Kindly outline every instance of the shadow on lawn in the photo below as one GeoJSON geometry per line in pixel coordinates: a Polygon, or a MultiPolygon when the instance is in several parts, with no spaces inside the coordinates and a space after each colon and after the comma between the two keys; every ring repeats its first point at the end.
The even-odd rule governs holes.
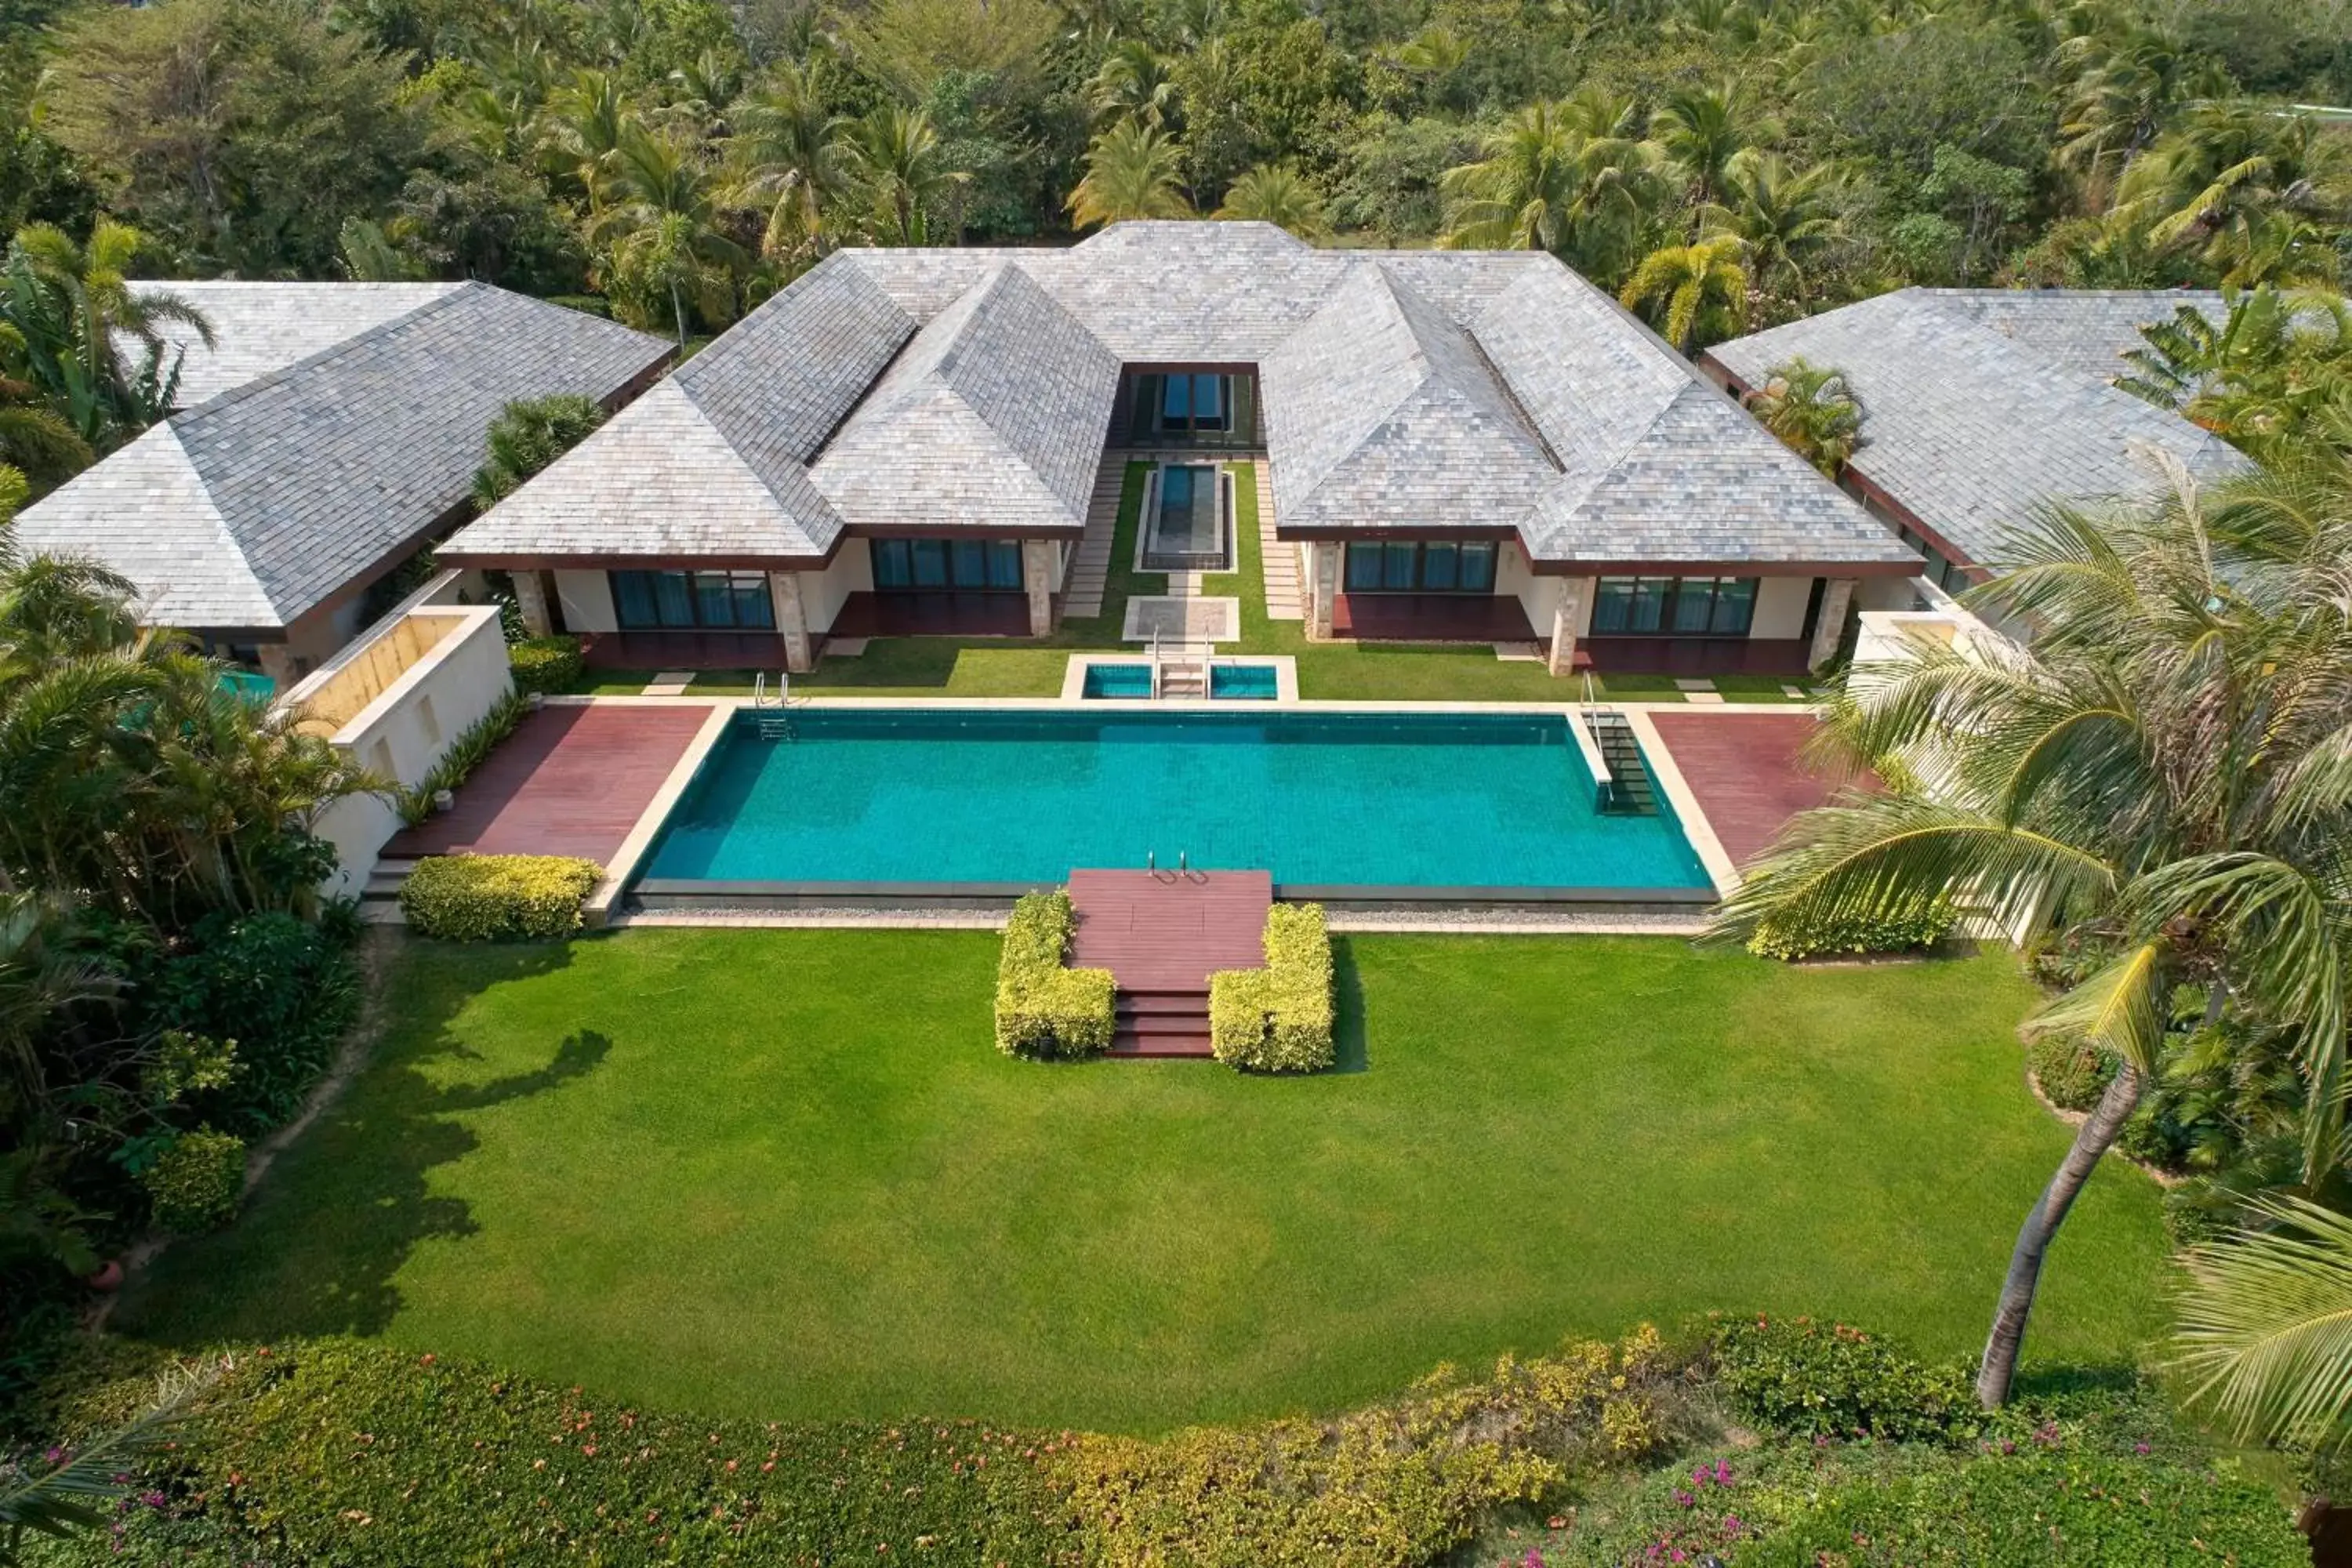
{"type": "Polygon", "coordinates": [[[398,967],[388,975],[386,1005],[399,1010],[368,1065],[338,1101],[268,1176],[238,1222],[219,1236],[179,1241],[163,1254],[117,1320],[124,1331],[177,1344],[336,1333],[377,1334],[388,1328],[402,1303],[394,1279],[415,1248],[426,1241],[463,1239],[479,1229],[466,1201],[433,1192],[432,1171],[473,1153],[481,1141],[461,1117],[553,1090],[594,1071],[613,1048],[608,1036],[583,1028],[561,1039],[544,1066],[475,1083],[436,1085],[425,1070],[436,1062],[479,1059],[451,1027],[456,1014],[483,988],[551,972],[570,963],[568,944],[482,950],[481,963],[466,967],[463,982],[406,985],[398,967]]]}
{"type": "Polygon", "coordinates": [[[1332,939],[1336,1008],[1334,1071],[1338,1073],[1360,1073],[1369,1070],[1368,1028],[1361,982],[1349,937],[1339,936],[1332,939]]]}

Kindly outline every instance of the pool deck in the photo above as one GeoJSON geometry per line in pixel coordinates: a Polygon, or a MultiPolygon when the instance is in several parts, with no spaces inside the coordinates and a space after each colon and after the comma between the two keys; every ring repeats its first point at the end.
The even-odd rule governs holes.
{"type": "Polygon", "coordinates": [[[1768,713],[1653,708],[1646,712],[1647,721],[1674,762],[1709,828],[1732,863],[1742,864],[1767,848],[1791,816],[1829,801],[1847,781],[1808,767],[1801,752],[1820,724],[1810,710],[1768,713]]]}
{"type": "Polygon", "coordinates": [[[1262,967],[1264,926],[1272,900],[1272,879],[1267,871],[1181,872],[1172,870],[1076,869],[1068,883],[1075,918],[1069,965],[1111,970],[1118,991],[1118,1025],[1110,1055],[1139,1058],[1197,1058],[1210,1055],[1207,1013],[1210,974],[1219,970],[1262,967]]]}

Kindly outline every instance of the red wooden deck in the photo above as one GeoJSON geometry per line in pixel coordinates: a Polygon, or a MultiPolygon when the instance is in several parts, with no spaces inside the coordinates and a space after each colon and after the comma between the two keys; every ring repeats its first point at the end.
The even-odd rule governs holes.
{"type": "Polygon", "coordinates": [[[1265,871],[1209,872],[1074,870],[1068,883],[1075,918],[1069,964],[1111,970],[1118,991],[1118,1031],[1110,1054],[1137,1057],[1201,1057],[1210,1055],[1207,1022],[1208,976],[1215,971],[1264,965],[1263,931],[1272,900],[1270,873],[1265,871]]]}
{"type": "Polygon", "coordinates": [[[1334,596],[1332,634],[1335,637],[1377,640],[1489,642],[1528,642],[1537,637],[1516,595],[1435,594],[1342,594],[1334,596]]]}
{"type": "Polygon", "coordinates": [[[1648,715],[1724,847],[1735,863],[1743,864],[1766,847],[1792,816],[1830,800],[1848,781],[1811,770],[1800,753],[1818,724],[1811,713],[1761,714],[1653,710],[1648,715]]]}
{"type": "Polygon", "coordinates": [[[550,706],[526,718],[457,791],[454,809],[395,836],[382,853],[390,859],[457,852],[577,856],[608,866],[709,715],[710,705],[649,706],[597,704],[550,706]]]}

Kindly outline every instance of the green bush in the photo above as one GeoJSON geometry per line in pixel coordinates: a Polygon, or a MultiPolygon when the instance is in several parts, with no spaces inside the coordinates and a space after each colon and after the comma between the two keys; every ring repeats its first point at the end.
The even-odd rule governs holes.
{"type": "Polygon", "coordinates": [[[2025,1452],[1929,1467],[1894,1480],[1850,1484],[1824,1491],[1796,1517],[1738,1558],[1744,1568],[1814,1568],[1828,1563],[1845,1568],[2040,1568],[2049,1564],[2132,1564],[2136,1568],[2309,1568],[2311,1547],[2274,1493],[2243,1479],[2177,1465],[2097,1455],[2025,1452]]]}
{"type": "Polygon", "coordinates": [[[585,665],[581,639],[569,634],[529,638],[510,643],[508,650],[515,687],[519,693],[559,693],[571,690],[579,681],[585,665]]]}
{"type": "Polygon", "coordinates": [[[1264,1071],[1313,1071],[1330,1068],[1335,1058],[1335,1011],[1332,954],[1324,911],[1318,904],[1276,905],[1269,910],[1264,937],[1267,966],[1258,970],[1220,972],[1211,976],[1211,1033],[1215,1058],[1238,1068],[1264,1071]]]}
{"type": "Polygon", "coordinates": [[[1066,892],[1023,896],[1009,917],[1003,942],[995,1002],[995,1033],[998,1047],[1010,1055],[1036,1058],[1076,1058],[1098,1054],[1110,1047],[1115,1026],[1115,981],[1108,970],[1066,968],[1064,963],[1073,925],[1072,907],[1066,892]]]}
{"type": "MultiPolygon", "coordinates": [[[[150,1499],[109,1514],[121,1533],[96,1531],[57,1552],[65,1562],[325,1564],[349,1568],[421,1568],[421,1564],[732,1563],[790,1567],[824,1562],[1053,1564],[1068,1561],[1067,1531],[1043,1475],[1059,1438],[960,1422],[786,1424],[643,1411],[469,1364],[343,1340],[242,1352],[171,1450],[150,1499]]],[[[120,1418],[154,1389],[152,1371],[132,1375],[91,1390],[73,1412],[87,1426],[120,1418]]]]}
{"type": "Polygon", "coordinates": [[[1811,957],[1842,954],[1864,955],[1906,952],[1932,947],[1947,936],[1958,920],[1958,912],[1948,901],[1938,899],[1911,910],[1869,919],[1812,920],[1773,918],[1760,923],[1747,946],[1759,956],[1791,962],[1811,957]]]}
{"type": "Polygon", "coordinates": [[[239,1069],[231,1082],[207,1090],[194,1102],[200,1114],[248,1137],[292,1118],[358,1011],[359,988],[349,953],[320,930],[280,911],[240,916],[209,916],[190,933],[188,951],[164,960],[140,990],[150,1005],[149,1022],[158,1031],[236,1040],[239,1069]]]}
{"type": "Polygon", "coordinates": [[[1773,1319],[1761,1316],[1721,1323],[1714,1335],[1715,1371],[1722,1387],[1744,1418],[1770,1430],[1801,1436],[1873,1437],[1895,1442],[1971,1437],[1981,1429],[1982,1416],[1972,1396],[1971,1378],[1965,1365],[1920,1363],[1890,1341],[1840,1324],[1823,1324],[1808,1318],[1773,1319]]]}
{"type": "Polygon", "coordinates": [[[2028,1045],[2028,1066],[2042,1093],[2053,1105],[2068,1111],[2087,1111],[2096,1104],[2115,1073],[2114,1060],[2093,1045],[2074,1038],[2042,1034],[2028,1045]]]}
{"type": "Polygon", "coordinates": [[[150,1195],[152,1219],[159,1227],[176,1234],[194,1235],[218,1228],[234,1217],[242,1197],[246,1167],[246,1145],[240,1138],[207,1128],[180,1135],[164,1149],[139,1178],[150,1195]]]}
{"type": "Polygon", "coordinates": [[[433,795],[441,790],[455,790],[514,729],[528,711],[528,702],[520,691],[510,692],[495,704],[485,715],[457,736],[417,787],[402,792],[397,809],[404,826],[415,826],[431,816],[433,795]]]}
{"type": "Polygon", "coordinates": [[[604,874],[594,861],[572,858],[510,855],[430,857],[419,862],[402,887],[399,902],[408,923],[425,936],[460,941],[498,941],[546,939],[566,937],[582,927],[581,905],[604,874]]]}

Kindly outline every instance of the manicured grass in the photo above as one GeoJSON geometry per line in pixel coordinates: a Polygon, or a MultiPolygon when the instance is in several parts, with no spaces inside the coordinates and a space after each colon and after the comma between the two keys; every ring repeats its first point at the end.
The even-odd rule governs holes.
{"type": "MultiPolygon", "coordinates": [[[[1717,1309],[1839,1314],[1954,1354],[1976,1348],[2014,1229],[2069,1139],[2026,1091],[2013,1026],[2031,1000],[2009,959],[1798,970],[1659,939],[1358,937],[1340,941],[1344,1071],[1307,1079],[1244,1079],[1212,1063],[1021,1064],[995,1053],[988,1016],[997,941],[986,932],[645,931],[534,948],[407,944],[389,984],[396,1016],[372,1068],[271,1173],[247,1215],[226,1234],[172,1247],[116,1321],[175,1343],[350,1330],[421,1351],[472,1353],[614,1397],[774,1417],[966,1413],[1033,1425],[1136,1428],[1339,1405],[1393,1389],[1432,1366],[1717,1309]]],[[[2115,1163],[2097,1173],[2055,1248],[2029,1356],[2120,1360],[2159,1326],[2163,1244],[2152,1184],[2115,1163]]]]}

